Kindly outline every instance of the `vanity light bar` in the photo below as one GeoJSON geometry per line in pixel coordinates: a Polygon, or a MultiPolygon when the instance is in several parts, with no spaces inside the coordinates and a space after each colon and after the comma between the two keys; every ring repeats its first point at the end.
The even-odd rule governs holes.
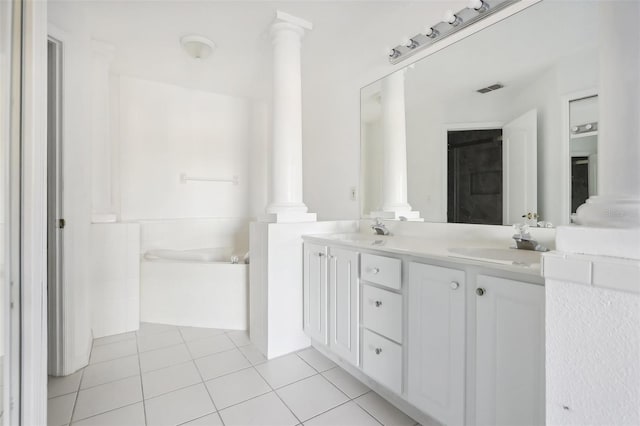
{"type": "Polygon", "coordinates": [[[459,31],[464,28],[489,16],[521,0],[471,0],[469,6],[455,13],[451,11],[447,11],[443,20],[429,28],[423,33],[418,34],[409,39],[403,40],[401,44],[390,50],[389,55],[389,60],[391,64],[396,64],[412,56],[418,52],[459,31]]]}

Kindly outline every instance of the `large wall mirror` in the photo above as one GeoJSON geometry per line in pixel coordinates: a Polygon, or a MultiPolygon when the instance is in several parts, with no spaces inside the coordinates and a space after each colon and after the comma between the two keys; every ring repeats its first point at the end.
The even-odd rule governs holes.
{"type": "Polygon", "coordinates": [[[362,216],[426,221],[507,225],[522,221],[525,216],[556,225],[569,223],[571,213],[596,191],[597,174],[598,92],[598,2],[564,2],[542,1],[518,13],[374,83],[361,89],[361,200],[362,216]]]}

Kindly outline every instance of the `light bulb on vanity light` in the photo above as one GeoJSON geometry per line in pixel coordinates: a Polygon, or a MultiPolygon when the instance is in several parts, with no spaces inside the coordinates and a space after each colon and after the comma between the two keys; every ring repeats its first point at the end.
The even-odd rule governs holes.
{"type": "Polygon", "coordinates": [[[469,3],[468,7],[469,9],[473,9],[478,12],[482,13],[488,10],[489,7],[487,3],[482,0],[470,0],[469,3]]]}
{"type": "Polygon", "coordinates": [[[402,39],[400,44],[410,49],[415,49],[417,46],[418,48],[418,43],[414,40],[410,38],[406,37],[402,39]]]}
{"type": "Polygon", "coordinates": [[[429,38],[436,38],[439,34],[439,32],[432,27],[430,27],[425,31],[425,35],[429,38]]]}
{"type": "Polygon", "coordinates": [[[393,48],[387,48],[386,51],[389,58],[393,59],[397,58],[401,54],[397,49],[393,48]]]}
{"type": "Polygon", "coordinates": [[[451,11],[452,10],[447,10],[444,15],[443,20],[443,22],[445,22],[453,26],[458,26],[461,22],[462,24],[462,19],[451,11]]]}

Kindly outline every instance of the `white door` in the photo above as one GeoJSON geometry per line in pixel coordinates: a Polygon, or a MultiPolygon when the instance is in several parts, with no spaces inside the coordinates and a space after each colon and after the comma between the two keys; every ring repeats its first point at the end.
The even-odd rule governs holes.
{"type": "Polygon", "coordinates": [[[359,365],[359,355],[358,346],[359,338],[359,326],[358,322],[359,314],[359,291],[358,268],[359,254],[352,251],[331,247],[329,257],[329,292],[330,296],[329,343],[330,349],[337,355],[354,365],[359,365]]]}
{"type": "Polygon", "coordinates": [[[521,425],[545,425],[545,379],[544,286],[479,275],[476,292],[476,317],[477,321],[476,350],[476,420],[477,426],[494,425],[516,426],[521,425]]]}
{"type": "Polygon", "coordinates": [[[327,327],[327,272],[326,247],[319,245],[304,243],[304,277],[303,281],[304,301],[304,319],[303,324],[304,330],[309,337],[321,343],[328,344],[327,327]]]}
{"type": "Polygon", "coordinates": [[[523,221],[522,216],[530,212],[537,212],[537,110],[535,109],[522,115],[503,126],[503,140],[502,144],[503,156],[503,224],[509,225],[523,221]]]}
{"type": "Polygon", "coordinates": [[[409,275],[408,336],[408,400],[429,415],[448,425],[461,425],[465,423],[464,415],[465,387],[465,275],[464,271],[415,263],[411,263],[409,275]]]}

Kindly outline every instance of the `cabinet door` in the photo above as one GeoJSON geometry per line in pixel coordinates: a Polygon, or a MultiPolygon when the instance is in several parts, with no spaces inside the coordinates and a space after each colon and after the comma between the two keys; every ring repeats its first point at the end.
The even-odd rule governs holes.
{"type": "Polygon", "coordinates": [[[453,425],[464,424],[465,374],[465,275],[463,271],[415,263],[411,263],[409,275],[408,314],[408,400],[429,415],[446,424],[453,425]]]}
{"type": "Polygon", "coordinates": [[[543,425],[545,421],[545,381],[544,358],[545,354],[544,317],[544,287],[516,281],[480,275],[477,282],[476,299],[477,332],[476,377],[476,425],[543,425]]]}
{"type": "Polygon", "coordinates": [[[358,253],[343,249],[331,248],[329,258],[329,271],[330,317],[329,346],[333,352],[354,365],[358,365],[359,358],[358,345],[359,339],[358,330],[359,306],[358,253]]]}
{"type": "Polygon", "coordinates": [[[305,243],[304,248],[304,318],[303,324],[305,332],[309,337],[324,344],[328,344],[327,327],[327,266],[326,247],[318,245],[305,243]]]}

